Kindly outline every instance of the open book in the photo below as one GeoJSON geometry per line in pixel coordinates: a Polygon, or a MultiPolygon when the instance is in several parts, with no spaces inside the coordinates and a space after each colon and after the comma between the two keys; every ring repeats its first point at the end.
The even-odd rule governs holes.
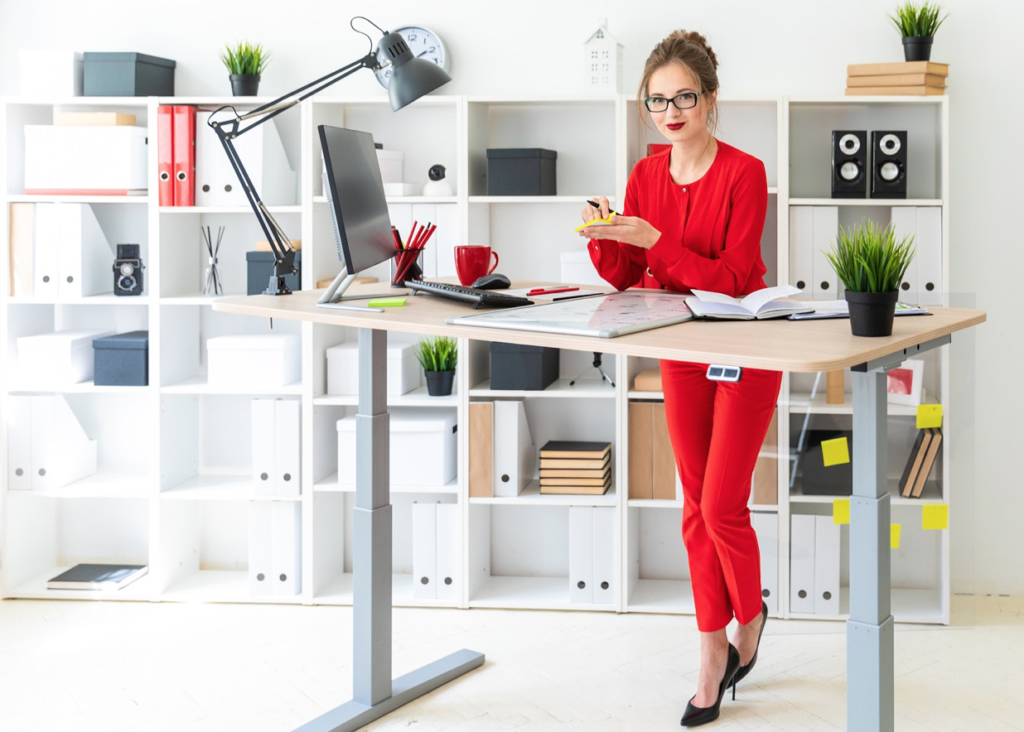
{"type": "Polygon", "coordinates": [[[792,286],[777,286],[756,291],[742,299],[734,298],[723,294],[698,290],[693,290],[694,297],[688,297],[685,302],[695,317],[700,318],[746,320],[777,318],[799,313],[814,312],[814,307],[810,303],[787,299],[787,296],[797,294],[802,290],[792,286]]]}

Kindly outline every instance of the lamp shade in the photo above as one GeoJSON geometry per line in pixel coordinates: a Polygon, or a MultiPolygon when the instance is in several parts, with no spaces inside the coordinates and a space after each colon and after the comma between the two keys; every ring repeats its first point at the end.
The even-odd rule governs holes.
{"type": "Polygon", "coordinates": [[[414,56],[399,33],[387,33],[377,46],[391,63],[393,69],[389,85],[389,97],[392,110],[396,111],[445,84],[451,81],[451,77],[443,69],[432,62],[414,56]]]}

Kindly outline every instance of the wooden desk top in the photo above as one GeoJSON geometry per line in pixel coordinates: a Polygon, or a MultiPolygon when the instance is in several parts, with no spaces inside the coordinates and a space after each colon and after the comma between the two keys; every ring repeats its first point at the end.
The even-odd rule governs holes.
{"type": "MultiPolygon", "coordinates": [[[[353,327],[363,327],[426,335],[445,335],[483,341],[495,341],[656,358],[795,372],[818,372],[853,366],[985,322],[985,311],[954,308],[929,308],[933,315],[896,317],[891,337],[869,338],[852,336],[848,319],[797,321],[693,321],[609,339],[467,326],[448,325],[446,319],[478,312],[449,299],[424,295],[410,296],[405,307],[386,308],[384,313],[316,308],[316,301],[322,291],[301,291],[289,296],[275,297],[263,295],[217,299],[213,304],[214,311],[353,327]]],[[[351,286],[345,295],[386,292],[389,288],[386,283],[351,286]]],[[[513,281],[513,289],[553,283],[513,281]]],[[[395,288],[393,296],[400,296],[404,291],[395,288]]],[[[611,289],[584,286],[588,289],[611,289]]]]}

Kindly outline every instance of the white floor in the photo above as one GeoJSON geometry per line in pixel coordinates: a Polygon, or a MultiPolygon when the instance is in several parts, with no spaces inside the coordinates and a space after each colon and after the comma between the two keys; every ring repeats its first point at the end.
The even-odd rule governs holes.
{"type": "MultiPolygon", "coordinates": [[[[0,601],[0,729],[4,732],[70,731],[281,732],[290,730],[351,697],[351,608],[282,606],[0,601]]],[[[692,617],[480,610],[467,611],[398,609],[394,613],[394,668],[397,676],[462,647],[487,653],[485,666],[365,728],[371,730],[587,730],[679,730],[679,719],[695,683],[698,660],[698,637],[692,617]]],[[[1024,730],[1024,599],[955,597],[953,627],[896,626],[896,731],[906,732],[1004,732],[1024,730]]],[[[736,703],[726,699],[720,720],[707,729],[805,732],[845,729],[845,625],[769,619],[757,669],[739,687],[736,703]]]]}

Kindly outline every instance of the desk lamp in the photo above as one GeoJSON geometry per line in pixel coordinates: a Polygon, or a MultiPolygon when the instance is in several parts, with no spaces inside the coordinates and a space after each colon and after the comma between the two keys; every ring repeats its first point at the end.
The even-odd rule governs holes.
{"type": "Polygon", "coordinates": [[[214,111],[208,123],[217,134],[275,256],[274,270],[265,295],[287,295],[293,293],[285,283],[285,277],[296,272],[294,265],[295,251],[283,230],[273,217],[255,189],[235,148],[233,141],[238,137],[362,68],[370,69],[375,72],[390,65],[393,69],[389,85],[389,98],[392,109],[396,111],[451,80],[450,76],[440,67],[429,61],[414,56],[401,34],[385,31],[364,16],[356,16],[350,23],[350,27],[370,39],[370,50],[367,55],[279,98],[241,115],[232,105],[226,105],[214,111]],[[384,35],[374,51],[372,38],[368,34],[355,28],[353,24],[356,19],[366,20],[384,35]],[[229,109],[234,115],[233,119],[216,120],[215,114],[229,109]],[[243,122],[254,121],[243,126],[243,122]]]}

